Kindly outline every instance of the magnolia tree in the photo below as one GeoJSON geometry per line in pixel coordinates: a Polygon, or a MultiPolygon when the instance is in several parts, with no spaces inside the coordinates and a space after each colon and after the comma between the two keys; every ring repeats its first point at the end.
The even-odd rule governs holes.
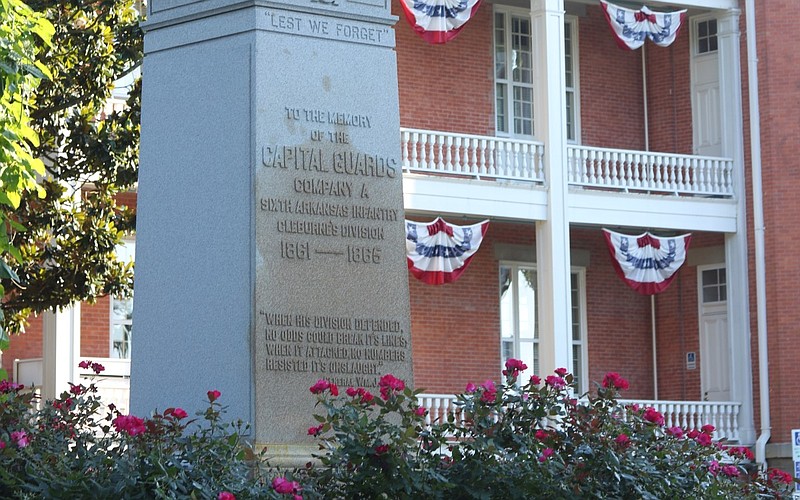
{"type": "MultiPolygon", "coordinates": [[[[49,46],[54,29],[46,19],[18,0],[3,0],[0,4],[0,132],[0,216],[0,297],[4,297],[7,285],[19,283],[19,277],[13,269],[24,260],[20,250],[13,242],[13,235],[24,228],[11,213],[19,208],[24,196],[45,197],[45,191],[37,182],[37,177],[45,173],[44,163],[35,153],[35,149],[40,144],[38,135],[31,125],[30,113],[35,110],[33,93],[43,78],[53,78],[46,66],[35,58],[41,46],[49,46]]],[[[4,312],[0,307],[0,350],[6,349],[8,338],[4,327],[4,312]]]]}
{"type": "MultiPolygon", "coordinates": [[[[268,468],[267,450],[256,453],[245,439],[251,433],[243,422],[224,423],[220,391],[210,390],[206,395],[207,406],[192,417],[183,408],[171,407],[146,416],[124,415],[102,404],[93,385],[76,385],[54,400],[36,405],[35,396],[8,382],[0,382],[0,497],[194,498],[228,500],[247,498],[300,499],[333,498],[675,498],[779,498],[790,494],[794,479],[781,470],[756,471],[748,448],[730,447],[714,439],[714,428],[708,424],[698,429],[665,428],[663,415],[651,407],[621,406],[616,397],[629,383],[616,373],[608,373],[596,392],[578,402],[570,390],[573,377],[561,368],[543,380],[533,375],[527,385],[519,386],[519,374],[528,368],[520,361],[511,359],[507,363],[503,382],[468,383],[464,393],[457,396],[457,411],[449,416],[431,415],[417,403],[417,393],[391,374],[382,377],[376,394],[361,386],[341,389],[329,381],[321,379],[310,388],[320,411],[309,419],[308,435],[319,441],[317,463],[292,472],[268,468]]],[[[80,365],[101,374],[103,365],[87,360],[80,365]]]]}

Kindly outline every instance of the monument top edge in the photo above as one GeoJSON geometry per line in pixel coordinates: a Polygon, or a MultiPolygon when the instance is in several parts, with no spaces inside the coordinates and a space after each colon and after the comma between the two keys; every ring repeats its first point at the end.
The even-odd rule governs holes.
{"type": "Polygon", "coordinates": [[[388,25],[396,24],[398,18],[391,14],[390,0],[296,0],[292,2],[285,2],[273,0],[153,0],[148,5],[148,18],[141,25],[145,32],[202,18],[209,17],[247,8],[265,8],[297,13],[309,14],[388,25]]]}

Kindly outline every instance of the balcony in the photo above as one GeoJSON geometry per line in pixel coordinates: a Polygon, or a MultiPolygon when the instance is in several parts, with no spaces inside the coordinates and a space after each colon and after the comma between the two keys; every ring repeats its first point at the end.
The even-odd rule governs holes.
{"type": "MultiPolygon", "coordinates": [[[[653,407],[665,416],[665,427],[677,426],[686,429],[699,429],[704,425],[709,424],[715,427],[714,436],[715,440],[722,440],[728,443],[739,443],[739,426],[738,417],[741,403],[733,402],[668,401],[619,399],[619,403],[624,405],[637,404],[641,407],[653,407]]],[[[419,394],[418,399],[420,406],[428,410],[425,421],[428,426],[437,421],[446,420],[449,415],[457,416],[459,412],[455,395],[433,394],[419,394]]]]}
{"type": "MultiPolygon", "coordinates": [[[[730,199],[734,197],[733,164],[732,159],[654,152],[623,150],[569,144],[566,158],[567,180],[570,187],[577,189],[683,197],[717,198],[730,199]]],[[[401,128],[401,151],[402,165],[405,172],[432,176],[494,181],[502,180],[539,186],[546,185],[544,162],[545,145],[539,142],[415,129],[401,128]]]]}

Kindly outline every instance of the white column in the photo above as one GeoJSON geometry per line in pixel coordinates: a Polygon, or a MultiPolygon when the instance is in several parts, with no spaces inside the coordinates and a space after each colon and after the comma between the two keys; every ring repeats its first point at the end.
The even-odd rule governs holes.
{"type": "Polygon", "coordinates": [[[718,53],[722,139],[722,154],[734,160],[734,183],[738,203],[737,232],[726,234],[725,241],[727,284],[728,332],[730,342],[730,375],[731,399],[742,403],[739,419],[741,443],[752,444],[756,439],[753,411],[752,368],[750,345],[750,326],[748,278],[747,219],[744,162],[742,94],[739,18],[740,11],[735,9],[718,16],[718,53]]]}
{"type": "Polygon", "coordinates": [[[43,314],[43,364],[42,397],[45,400],[53,399],[62,392],[69,389],[68,382],[78,383],[77,376],[77,366],[80,354],[80,303],[75,303],[59,311],[48,311],[43,314]]]}
{"type": "Polygon", "coordinates": [[[535,125],[535,137],[545,143],[545,172],[548,189],[548,220],[536,222],[537,269],[539,290],[539,349],[540,371],[543,376],[550,375],[555,368],[564,367],[571,371],[570,324],[571,313],[570,294],[569,222],[567,214],[566,133],[564,64],[564,0],[531,0],[531,10],[534,46],[535,101],[534,105],[535,125]]]}

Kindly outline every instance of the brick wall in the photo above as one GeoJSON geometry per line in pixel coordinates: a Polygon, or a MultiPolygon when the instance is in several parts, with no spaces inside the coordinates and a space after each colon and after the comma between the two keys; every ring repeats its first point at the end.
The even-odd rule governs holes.
{"type": "MultiPolygon", "coordinates": [[[[772,0],[768,2],[756,2],[759,58],[759,94],[761,117],[762,168],[764,213],[765,218],[767,327],[769,346],[769,372],[772,443],[785,443],[790,441],[790,429],[800,428],[800,414],[796,403],[800,398],[800,365],[797,354],[800,341],[800,310],[794,290],[800,277],[796,258],[791,250],[800,238],[796,215],[800,212],[800,199],[797,192],[800,187],[800,127],[798,123],[798,89],[800,85],[800,58],[793,44],[781,40],[800,19],[796,2],[792,0],[772,0]]],[[[755,282],[751,280],[752,328],[754,343],[756,339],[755,282]]],[[[754,370],[756,376],[757,344],[753,343],[754,370]]],[[[751,260],[751,271],[756,266],[751,260]]],[[[753,394],[758,395],[757,384],[753,394]]]]}

